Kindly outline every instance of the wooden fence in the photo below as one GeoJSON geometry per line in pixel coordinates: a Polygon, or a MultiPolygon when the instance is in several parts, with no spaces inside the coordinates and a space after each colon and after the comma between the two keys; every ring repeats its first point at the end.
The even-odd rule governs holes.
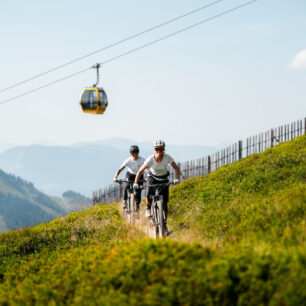
{"type": "MultiPolygon", "coordinates": [[[[299,120],[270,130],[247,138],[244,142],[241,140],[215,153],[199,159],[177,163],[181,172],[181,179],[184,180],[195,177],[206,175],[222,166],[233,163],[243,158],[253,154],[260,153],[280,143],[289,141],[297,137],[306,133],[306,116],[303,120],[299,120]]],[[[93,205],[101,203],[107,203],[119,202],[122,195],[122,191],[119,184],[113,183],[112,184],[93,192],[93,205]]],[[[170,180],[174,180],[174,171],[171,166],[169,169],[170,175],[170,180]]]]}

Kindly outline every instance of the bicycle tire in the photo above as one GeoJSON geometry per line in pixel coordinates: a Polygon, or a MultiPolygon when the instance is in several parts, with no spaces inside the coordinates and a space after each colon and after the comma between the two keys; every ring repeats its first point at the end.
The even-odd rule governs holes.
{"type": "Polygon", "coordinates": [[[164,237],[164,220],[163,213],[164,215],[163,209],[163,207],[162,202],[163,204],[162,196],[159,197],[161,198],[157,201],[158,211],[158,217],[159,221],[158,223],[159,233],[159,237],[162,238],[164,237]]]}
{"type": "Polygon", "coordinates": [[[159,235],[158,218],[158,212],[156,208],[155,209],[155,204],[154,201],[151,207],[151,211],[153,226],[153,237],[154,239],[158,239],[159,235]]]}
{"type": "Polygon", "coordinates": [[[127,207],[126,213],[127,217],[127,220],[130,225],[132,221],[132,219],[131,214],[132,216],[131,205],[131,194],[128,194],[127,207]]]}
{"type": "Polygon", "coordinates": [[[135,219],[135,214],[134,216],[136,209],[136,205],[134,195],[132,192],[130,195],[130,203],[131,209],[130,213],[131,221],[130,223],[134,223],[135,219]]]}

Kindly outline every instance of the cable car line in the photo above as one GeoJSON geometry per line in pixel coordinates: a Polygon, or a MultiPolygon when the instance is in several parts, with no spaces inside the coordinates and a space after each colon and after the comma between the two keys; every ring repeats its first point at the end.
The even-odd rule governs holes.
{"type": "Polygon", "coordinates": [[[0,90],[0,93],[4,92],[8,90],[16,87],[50,73],[69,65],[86,58],[95,54],[111,48],[121,44],[135,38],[157,29],[183,18],[196,13],[226,0],[218,0],[201,7],[169,20],[140,32],[127,37],[123,39],[113,43],[106,46],[84,55],[62,64],[51,69],[36,75],[5,88],[0,90]]]}
{"type": "MultiPolygon", "coordinates": [[[[113,57],[102,62],[96,64],[103,65],[108,63],[130,54],[157,43],[173,36],[181,33],[208,22],[218,18],[235,11],[252,4],[253,3],[259,0],[251,0],[240,5],[222,12],[209,18],[205,19],[201,21],[179,30],[145,44],[113,57]]],[[[16,99],[34,92],[44,88],[60,82],[77,75],[85,72],[96,67],[92,65],[90,68],[84,69],[75,73],[69,75],[65,77],[46,84],[21,94],[0,102],[0,105],[10,102],[16,99]]]]}
{"type": "Polygon", "coordinates": [[[71,74],[60,79],[58,79],[54,81],[41,86],[31,90],[23,93],[21,94],[8,99],[1,102],[0,101],[0,105],[3,104],[10,102],[13,100],[17,99],[32,93],[44,88],[48,87],[55,84],[70,78],[74,76],[78,75],[87,71],[93,68],[91,67],[90,67],[72,74],[71,74]]]}

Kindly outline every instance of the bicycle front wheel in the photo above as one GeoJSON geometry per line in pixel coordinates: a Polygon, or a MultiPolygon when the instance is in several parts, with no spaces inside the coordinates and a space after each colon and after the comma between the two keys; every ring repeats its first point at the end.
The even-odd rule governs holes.
{"type": "Polygon", "coordinates": [[[131,205],[132,207],[131,203],[132,205],[131,200],[131,193],[130,195],[129,193],[127,202],[127,206],[126,213],[127,221],[130,225],[132,222],[132,214],[131,205]]]}
{"type": "Polygon", "coordinates": [[[159,219],[158,208],[156,204],[154,202],[153,204],[152,210],[152,214],[153,230],[153,237],[154,239],[158,239],[159,235],[159,219]]]}
{"type": "Polygon", "coordinates": [[[159,198],[161,199],[157,201],[158,213],[158,220],[159,218],[158,227],[159,237],[162,238],[164,237],[164,225],[163,208],[162,201],[163,203],[162,197],[159,198]]]}
{"type": "Polygon", "coordinates": [[[130,198],[130,216],[131,222],[129,223],[134,223],[135,219],[136,204],[135,200],[134,195],[135,194],[131,193],[130,198]]]}

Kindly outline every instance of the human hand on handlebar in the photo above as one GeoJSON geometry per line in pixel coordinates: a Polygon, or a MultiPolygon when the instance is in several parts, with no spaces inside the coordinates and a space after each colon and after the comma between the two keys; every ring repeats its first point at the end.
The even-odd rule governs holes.
{"type": "Polygon", "coordinates": [[[117,177],[114,177],[113,180],[113,182],[118,182],[118,181],[117,177]]]}
{"type": "Polygon", "coordinates": [[[180,183],[180,180],[179,179],[175,179],[173,182],[174,186],[175,185],[180,183]]]}
{"type": "Polygon", "coordinates": [[[133,186],[134,189],[138,189],[139,188],[139,184],[134,183],[133,186]]]}

